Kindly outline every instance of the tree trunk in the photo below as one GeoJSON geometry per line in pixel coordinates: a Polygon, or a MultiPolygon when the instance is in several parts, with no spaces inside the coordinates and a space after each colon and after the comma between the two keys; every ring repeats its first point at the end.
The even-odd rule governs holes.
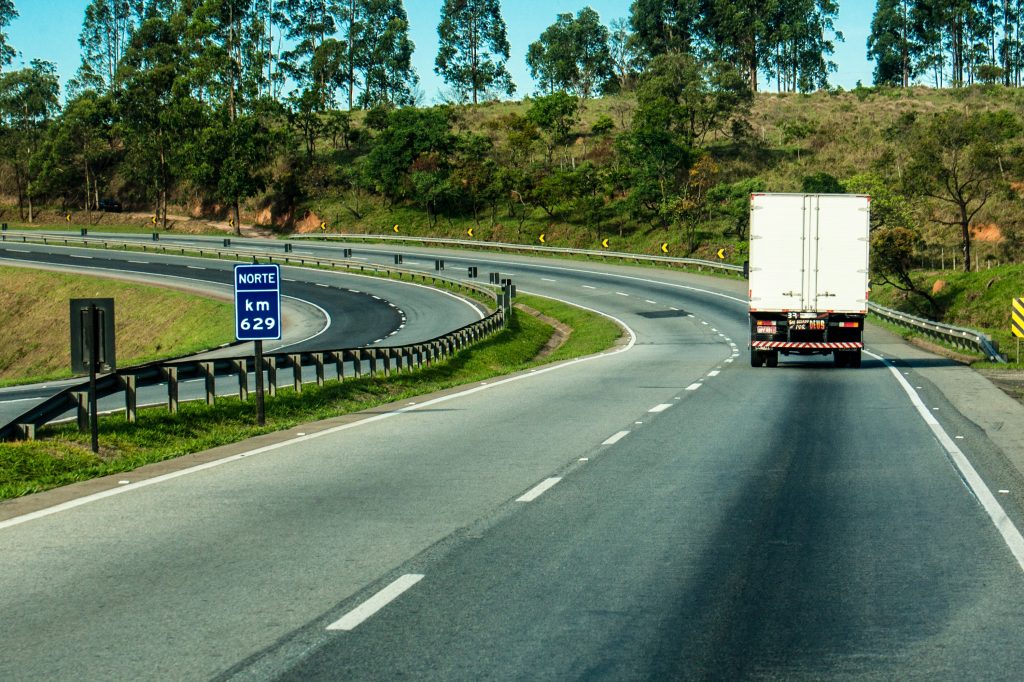
{"type": "Polygon", "coordinates": [[[234,222],[235,228],[235,234],[241,237],[240,214],[239,203],[239,199],[235,197],[232,202],[232,214],[234,222]]]}
{"type": "Polygon", "coordinates": [[[962,249],[964,260],[964,272],[971,272],[971,241],[969,219],[965,205],[960,205],[960,219],[962,243],[962,249]]]}

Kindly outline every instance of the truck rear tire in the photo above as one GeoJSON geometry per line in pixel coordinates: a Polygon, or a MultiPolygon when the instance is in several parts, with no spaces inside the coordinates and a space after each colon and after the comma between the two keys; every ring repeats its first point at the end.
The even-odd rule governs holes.
{"type": "Polygon", "coordinates": [[[778,366],[779,356],[778,351],[770,351],[765,354],[765,357],[767,366],[773,368],[778,366]]]}
{"type": "Polygon", "coordinates": [[[848,366],[850,361],[849,356],[846,351],[840,351],[836,350],[833,354],[834,365],[840,368],[848,366]]]}
{"type": "Polygon", "coordinates": [[[849,366],[853,368],[857,368],[861,367],[861,350],[855,350],[850,353],[848,357],[849,362],[849,366]]]}
{"type": "Polygon", "coordinates": [[[752,349],[750,353],[750,361],[751,367],[761,367],[764,363],[764,355],[762,352],[752,349]]]}

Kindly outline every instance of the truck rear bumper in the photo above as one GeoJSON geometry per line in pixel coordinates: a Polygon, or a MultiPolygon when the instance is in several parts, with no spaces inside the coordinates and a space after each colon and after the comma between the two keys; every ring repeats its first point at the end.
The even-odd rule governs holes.
{"type": "Polygon", "coordinates": [[[755,340],[751,342],[751,348],[759,350],[777,350],[781,349],[790,350],[850,350],[863,349],[865,345],[861,342],[805,342],[783,341],[759,341],[755,340]]]}

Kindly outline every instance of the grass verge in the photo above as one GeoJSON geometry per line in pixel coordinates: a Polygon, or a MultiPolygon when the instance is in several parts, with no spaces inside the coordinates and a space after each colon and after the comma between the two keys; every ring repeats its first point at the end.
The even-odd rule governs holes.
{"type": "Polygon", "coordinates": [[[610,347],[622,333],[619,327],[604,317],[565,304],[533,296],[519,296],[519,301],[574,328],[567,341],[550,357],[541,362],[534,359],[551,335],[551,327],[525,314],[514,312],[508,328],[446,361],[418,371],[385,377],[367,378],[304,387],[302,393],[281,389],[275,398],[267,398],[267,426],[255,426],[254,402],[244,403],[235,398],[220,398],[213,408],[201,403],[184,403],[176,416],[159,407],[139,411],[139,423],[131,425],[120,415],[101,418],[99,436],[101,451],[98,456],[90,452],[88,435],[79,433],[74,424],[41,428],[38,441],[0,444],[0,499],[8,499],[78,481],[128,471],[144,465],[197,452],[301,424],[355,412],[383,404],[523,370],[544,363],[587,355],[610,347]]]}
{"type": "Polygon", "coordinates": [[[73,298],[114,298],[116,302],[117,359],[121,367],[205,350],[233,340],[233,309],[231,303],[163,287],[119,281],[102,277],[13,267],[0,267],[0,278],[4,283],[0,296],[0,314],[5,342],[0,349],[0,386],[38,382],[71,377],[69,350],[70,324],[67,301],[73,298]]]}

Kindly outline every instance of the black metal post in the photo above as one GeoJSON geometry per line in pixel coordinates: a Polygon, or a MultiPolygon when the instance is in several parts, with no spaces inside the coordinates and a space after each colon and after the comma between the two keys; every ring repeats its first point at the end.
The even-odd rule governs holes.
{"type": "Polygon", "coordinates": [[[86,322],[88,326],[87,335],[90,344],[89,355],[89,384],[88,395],[90,419],[91,448],[94,453],[98,455],[98,411],[96,385],[97,368],[99,361],[99,344],[100,340],[98,308],[94,305],[89,305],[86,322]]]}
{"type": "Polygon", "coordinates": [[[256,389],[257,421],[259,426],[265,426],[265,403],[264,392],[263,369],[263,343],[261,339],[254,342],[255,348],[255,369],[256,389]]]}

